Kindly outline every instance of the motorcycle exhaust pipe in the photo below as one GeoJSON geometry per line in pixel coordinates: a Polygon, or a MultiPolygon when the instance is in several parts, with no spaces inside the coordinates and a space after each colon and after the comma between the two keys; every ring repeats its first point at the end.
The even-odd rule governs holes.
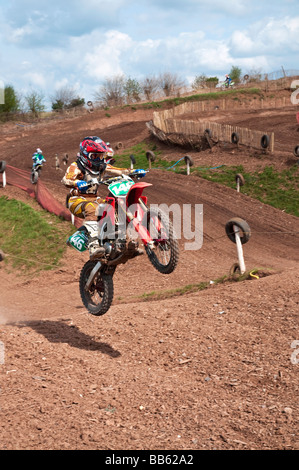
{"type": "Polygon", "coordinates": [[[95,266],[92,270],[88,279],[85,285],[85,290],[88,291],[93,281],[95,276],[100,269],[102,265],[103,264],[99,261],[98,261],[95,266]]]}

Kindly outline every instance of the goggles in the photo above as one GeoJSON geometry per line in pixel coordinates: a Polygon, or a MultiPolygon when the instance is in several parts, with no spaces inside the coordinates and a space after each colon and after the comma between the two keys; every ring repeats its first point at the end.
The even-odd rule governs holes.
{"type": "Polygon", "coordinates": [[[102,160],[105,156],[107,154],[103,153],[89,153],[89,159],[92,160],[102,160]]]}

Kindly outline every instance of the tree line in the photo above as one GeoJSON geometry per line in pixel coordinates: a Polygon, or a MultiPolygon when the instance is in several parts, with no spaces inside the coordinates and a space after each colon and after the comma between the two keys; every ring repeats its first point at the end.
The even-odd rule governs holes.
{"type": "MultiPolygon", "coordinates": [[[[106,78],[100,87],[95,91],[93,96],[95,105],[102,108],[121,105],[138,103],[142,101],[152,101],[158,97],[180,96],[190,85],[187,86],[186,80],[175,73],[169,72],[165,72],[158,75],[149,75],[140,80],[122,75],[118,75],[111,78],[106,78]]],[[[44,94],[37,90],[31,90],[25,96],[20,96],[11,84],[4,87],[4,104],[0,104],[0,117],[12,113],[19,113],[17,112],[31,113],[35,118],[46,109],[45,102],[46,98],[44,94]]],[[[85,99],[79,96],[77,92],[70,86],[64,86],[56,90],[53,95],[49,97],[53,111],[59,111],[85,105],[85,99]]],[[[201,89],[206,88],[215,88],[218,84],[220,80],[216,77],[209,77],[204,74],[200,74],[196,76],[191,84],[191,90],[195,93],[201,89]]],[[[236,83],[241,83],[241,79],[242,71],[239,67],[233,66],[229,73],[232,80],[236,83]]],[[[252,72],[252,76],[257,74],[252,72]]]]}

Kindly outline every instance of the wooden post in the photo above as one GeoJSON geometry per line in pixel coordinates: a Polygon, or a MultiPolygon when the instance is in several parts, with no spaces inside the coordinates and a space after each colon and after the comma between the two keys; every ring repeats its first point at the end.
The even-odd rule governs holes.
{"type": "Polygon", "coordinates": [[[273,131],[270,136],[270,152],[273,153],[274,151],[274,140],[275,142],[274,135],[275,135],[273,131]]]}

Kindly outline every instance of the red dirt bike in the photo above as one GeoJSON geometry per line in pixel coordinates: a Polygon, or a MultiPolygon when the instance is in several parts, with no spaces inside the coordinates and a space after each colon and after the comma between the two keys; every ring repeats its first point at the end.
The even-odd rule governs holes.
{"type": "Polygon", "coordinates": [[[177,265],[179,257],[179,249],[177,240],[174,233],[173,226],[166,214],[159,209],[147,207],[147,197],[142,195],[144,189],[153,185],[145,182],[134,182],[134,178],[138,180],[146,175],[146,170],[133,170],[128,177],[123,175],[106,179],[102,181],[97,181],[98,186],[105,184],[108,188],[108,195],[105,199],[105,203],[99,205],[98,221],[85,222],[67,241],[68,245],[81,252],[89,250],[90,258],[83,267],[80,274],[79,285],[81,298],[84,305],[91,314],[98,316],[105,314],[112,304],[114,292],[113,277],[116,267],[145,252],[138,247],[142,244],[150,261],[156,270],[163,274],[169,274],[173,272],[177,265]]]}

